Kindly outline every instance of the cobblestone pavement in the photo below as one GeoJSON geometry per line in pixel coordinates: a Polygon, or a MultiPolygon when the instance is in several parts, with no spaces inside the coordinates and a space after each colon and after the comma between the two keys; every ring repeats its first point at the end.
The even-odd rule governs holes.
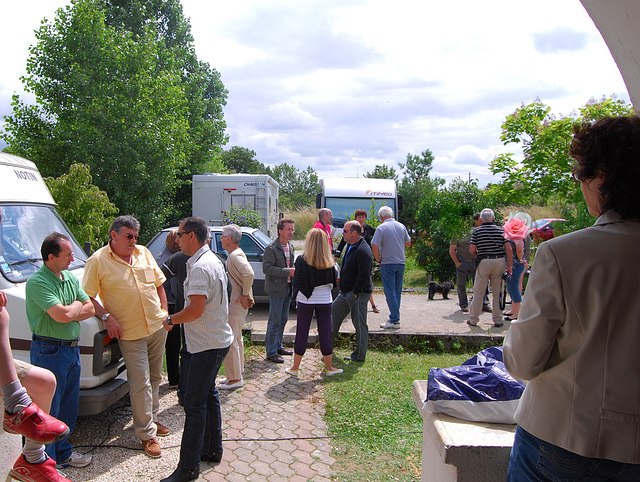
{"type": "Polygon", "coordinates": [[[308,350],[301,365],[300,379],[293,378],[284,372],[284,368],[290,366],[292,357],[285,357],[285,364],[277,364],[264,360],[255,360],[247,364],[245,371],[245,386],[241,389],[223,395],[223,431],[225,439],[223,461],[216,467],[201,466],[201,479],[209,480],[250,481],[330,481],[333,461],[330,442],[326,435],[326,428],[323,418],[325,408],[321,356],[318,350],[308,350]]]}
{"type": "MultiPolygon", "coordinates": [[[[300,378],[294,378],[285,373],[284,369],[292,364],[292,356],[285,356],[285,364],[276,364],[263,359],[264,350],[258,347],[256,355],[245,363],[245,385],[241,389],[220,392],[223,423],[223,461],[219,464],[202,463],[199,480],[216,481],[331,481],[333,460],[331,456],[332,449],[323,418],[325,412],[324,395],[324,383],[332,383],[337,376],[324,381],[322,358],[319,350],[309,349],[302,360],[300,378]]],[[[160,402],[159,421],[170,428],[171,435],[159,439],[163,452],[160,459],[151,459],[144,454],[133,430],[128,396],[100,415],[80,418],[72,437],[75,448],[80,453],[92,452],[94,461],[85,468],[67,468],[62,471],[73,481],[118,482],[146,480],[157,481],[171,474],[177,466],[184,422],[184,410],[178,405],[176,392],[163,383],[160,388],[160,402]]]]}

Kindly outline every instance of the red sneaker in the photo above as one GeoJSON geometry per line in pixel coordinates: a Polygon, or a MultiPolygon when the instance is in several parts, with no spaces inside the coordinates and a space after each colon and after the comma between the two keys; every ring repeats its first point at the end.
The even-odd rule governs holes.
{"type": "Polygon", "coordinates": [[[3,424],[4,430],[9,433],[22,435],[29,440],[38,443],[48,444],[60,440],[69,434],[69,429],[66,424],[51,416],[39,408],[35,403],[31,403],[28,407],[15,414],[9,414],[5,409],[3,424]]]}
{"type": "Polygon", "coordinates": [[[23,482],[72,482],[60,474],[55,467],[55,462],[53,459],[49,458],[40,464],[31,464],[21,455],[18,459],[9,473],[9,476],[23,482]]]}

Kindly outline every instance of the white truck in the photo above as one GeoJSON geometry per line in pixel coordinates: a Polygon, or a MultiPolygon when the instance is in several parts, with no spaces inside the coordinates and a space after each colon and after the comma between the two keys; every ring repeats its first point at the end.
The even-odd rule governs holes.
{"type": "MultiPolygon", "coordinates": [[[[14,358],[29,361],[32,335],[25,313],[25,283],[43,264],[40,252],[41,244],[45,237],[53,232],[60,232],[69,237],[72,243],[75,260],[68,269],[81,280],[87,257],[55,209],[56,205],[34,162],[13,155],[0,153],[0,208],[2,215],[0,226],[0,290],[5,292],[8,299],[7,308],[11,318],[9,336],[14,358]]],[[[92,415],[103,411],[128,392],[125,367],[117,342],[108,336],[103,322],[94,316],[81,322],[81,331],[79,343],[81,363],[80,400],[79,416],[92,415]]]]}
{"type": "Polygon", "coordinates": [[[333,225],[341,230],[347,219],[354,219],[354,212],[358,209],[363,209],[369,213],[373,199],[375,206],[375,214],[384,205],[391,207],[397,219],[398,210],[402,209],[402,197],[398,195],[396,181],[391,179],[326,177],[320,180],[321,192],[316,195],[316,208],[330,208],[333,215],[333,225]]]}
{"type": "Polygon", "coordinates": [[[271,176],[264,174],[224,174],[210,173],[193,176],[192,193],[193,215],[201,217],[211,226],[218,226],[223,224],[222,214],[233,206],[250,207],[257,210],[262,220],[260,230],[268,235],[272,239],[277,238],[278,204],[279,185],[271,176]]]}

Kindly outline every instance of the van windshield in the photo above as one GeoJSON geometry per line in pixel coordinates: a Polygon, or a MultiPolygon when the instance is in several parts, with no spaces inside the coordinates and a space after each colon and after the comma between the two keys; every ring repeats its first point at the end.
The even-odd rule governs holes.
{"type": "Polygon", "coordinates": [[[68,270],[72,270],[84,267],[87,259],[86,255],[77,243],[60,217],[53,207],[38,205],[2,205],[0,209],[2,216],[0,227],[0,268],[4,277],[11,282],[24,282],[43,265],[40,252],[42,242],[46,236],[54,232],[59,232],[69,237],[73,247],[74,260],[68,270]]]}

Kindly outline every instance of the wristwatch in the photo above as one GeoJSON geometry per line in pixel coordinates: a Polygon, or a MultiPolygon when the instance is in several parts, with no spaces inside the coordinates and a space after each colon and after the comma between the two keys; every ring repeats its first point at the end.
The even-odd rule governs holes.
{"type": "Polygon", "coordinates": [[[174,326],[174,325],[171,321],[171,315],[169,315],[166,320],[168,326],[174,326]]]}
{"type": "Polygon", "coordinates": [[[110,312],[109,314],[108,312],[103,315],[102,315],[101,319],[103,322],[107,322],[105,321],[107,320],[110,315],[111,317],[110,312]]]}

